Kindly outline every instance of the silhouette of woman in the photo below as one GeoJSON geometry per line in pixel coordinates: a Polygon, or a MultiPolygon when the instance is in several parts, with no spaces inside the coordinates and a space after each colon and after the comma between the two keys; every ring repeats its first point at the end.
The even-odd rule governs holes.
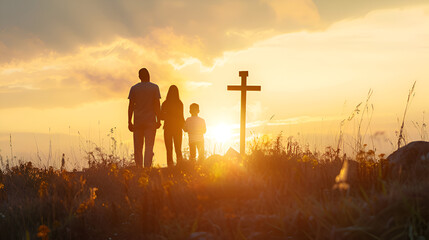
{"type": "Polygon", "coordinates": [[[161,115],[164,122],[164,138],[167,155],[167,166],[174,166],[172,149],[174,144],[177,160],[177,164],[180,164],[182,160],[182,153],[181,149],[182,143],[182,131],[184,124],[183,104],[179,97],[179,92],[177,86],[171,85],[169,89],[167,94],[166,99],[162,104],[161,109],[161,115]]]}

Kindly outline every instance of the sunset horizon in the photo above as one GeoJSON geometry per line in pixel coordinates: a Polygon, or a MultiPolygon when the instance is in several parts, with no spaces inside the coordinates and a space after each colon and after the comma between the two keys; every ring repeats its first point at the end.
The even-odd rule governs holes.
{"type": "MultiPolygon", "coordinates": [[[[428,61],[428,44],[429,6],[421,1],[374,6],[366,2],[359,6],[343,4],[351,12],[341,15],[330,9],[330,4],[319,1],[284,2],[276,1],[262,1],[249,4],[236,2],[237,6],[225,3],[204,9],[210,12],[222,11],[231,13],[227,18],[241,21],[242,25],[235,23],[230,26],[221,21],[214,30],[204,29],[203,22],[190,27],[196,19],[202,19],[212,27],[217,26],[213,16],[191,15],[183,19],[190,25],[167,22],[168,16],[153,26],[142,24],[144,30],[125,31],[118,26],[113,29],[96,28],[105,15],[90,15],[91,5],[82,16],[97,25],[83,25],[70,10],[59,9],[54,11],[55,5],[42,5],[26,15],[27,19],[17,22],[11,11],[3,11],[0,37],[2,56],[0,64],[1,93],[0,110],[2,117],[0,127],[0,147],[2,156],[10,158],[11,140],[16,157],[35,161],[35,151],[48,155],[55,151],[57,161],[64,152],[71,159],[70,142],[90,141],[104,148],[108,147],[110,129],[115,128],[119,139],[130,155],[132,136],[127,130],[126,122],[127,94],[131,86],[139,81],[137,71],[142,67],[149,68],[152,82],[159,85],[163,102],[169,85],[177,85],[184,103],[185,115],[189,115],[189,105],[194,102],[201,104],[201,114],[207,120],[209,149],[213,149],[220,141],[226,146],[218,150],[222,155],[230,146],[238,150],[239,130],[239,95],[226,91],[227,84],[239,84],[238,71],[249,71],[248,83],[262,85],[261,93],[249,93],[246,135],[292,136],[303,144],[321,150],[336,143],[342,121],[351,115],[359,103],[366,101],[368,91],[373,91],[371,98],[371,120],[367,122],[372,129],[364,134],[376,140],[377,144],[371,147],[386,155],[395,149],[389,142],[395,142],[404,110],[409,89],[416,82],[415,94],[406,117],[407,140],[417,140],[422,137],[415,123],[424,124],[428,98],[423,91],[429,87],[428,74],[424,67],[428,61]],[[233,13],[237,9],[249,9],[260,4],[261,17],[274,9],[275,14],[256,25],[241,17],[249,16],[245,10],[233,13]],[[49,21],[55,11],[67,11],[56,21],[49,21]],[[221,137],[213,131],[225,126],[227,137],[221,137]],[[29,21],[44,13],[49,13],[37,23],[29,21]],[[109,37],[102,40],[97,36],[97,32],[109,37]],[[288,22],[293,22],[295,27],[288,27],[288,22]],[[61,139],[53,143],[47,139],[61,139]],[[82,31],[73,30],[73,24],[82,31]]],[[[178,3],[159,8],[161,16],[176,8],[181,10],[186,6],[178,3]]],[[[155,144],[155,158],[163,165],[163,144],[155,144]]],[[[32,5],[4,2],[5,9],[26,9],[32,5]]],[[[351,122],[344,130],[352,136],[356,130],[351,122]]],[[[75,142],[73,151],[81,151],[82,146],[75,142]]],[[[157,141],[162,142],[162,129],[157,135],[157,141]]],[[[131,6],[123,5],[124,11],[132,12],[131,6]]],[[[128,26],[120,16],[116,16],[124,26],[128,26]]],[[[156,6],[147,6],[144,11],[156,6]]]]}
{"type": "Polygon", "coordinates": [[[429,239],[429,134],[427,124],[429,77],[429,2],[425,0],[225,0],[208,1],[188,0],[82,0],[68,1],[46,0],[0,0],[0,239],[110,239],[188,240],[335,239],[429,239]]]}

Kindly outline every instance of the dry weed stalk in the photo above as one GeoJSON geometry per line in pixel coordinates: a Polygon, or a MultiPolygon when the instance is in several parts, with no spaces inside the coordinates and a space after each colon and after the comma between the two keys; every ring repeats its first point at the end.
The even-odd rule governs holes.
{"type": "Polygon", "coordinates": [[[412,87],[409,91],[409,93],[407,99],[401,125],[399,132],[397,144],[397,148],[398,150],[401,146],[402,141],[403,142],[406,143],[404,135],[404,129],[405,119],[408,109],[413,97],[415,96],[415,91],[414,93],[416,82],[417,81],[415,81],[412,86],[412,87]]]}

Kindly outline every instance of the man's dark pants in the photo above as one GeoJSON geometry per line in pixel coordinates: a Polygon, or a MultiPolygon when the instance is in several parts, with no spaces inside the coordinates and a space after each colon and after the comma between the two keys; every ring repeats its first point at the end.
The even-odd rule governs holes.
{"type": "Polygon", "coordinates": [[[140,127],[134,130],[133,134],[134,144],[134,155],[136,164],[138,167],[142,167],[143,159],[143,146],[145,142],[146,144],[145,148],[144,161],[144,167],[147,168],[152,166],[152,162],[154,154],[153,150],[156,132],[156,127],[152,126],[148,127],[140,127]]]}

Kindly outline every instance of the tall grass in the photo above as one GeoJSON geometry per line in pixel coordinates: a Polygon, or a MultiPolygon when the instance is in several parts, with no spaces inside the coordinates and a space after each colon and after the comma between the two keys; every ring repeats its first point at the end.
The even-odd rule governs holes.
{"type": "Polygon", "coordinates": [[[429,170],[426,166],[395,179],[389,177],[389,167],[383,155],[375,156],[374,151],[363,148],[354,158],[339,157],[335,148],[328,148],[323,152],[313,152],[301,146],[291,138],[284,140],[280,136],[275,139],[263,137],[250,144],[251,152],[245,159],[213,155],[201,163],[184,165],[179,168],[153,169],[137,169],[130,166],[130,161],[98,150],[87,156],[91,166],[83,172],[69,172],[51,169],[39,169],[28,163],[11,168],[0,173],[0,239],[415,239],[429,236],[428,222],[429,218],[429,180],[425,171],[429,170]],[[342,181],[349,185],[348,191],[333,188],[344,161],[348,161],[347,176],[342,181]]]}
{"type": "Polygon", "coordinates": [[[405,139],[404,132],[405,118],[410,104],[415,94],[415,88],[416,82],[414,82],[410,90],[409,91],[405,107],[403,115],[401,124],[398,135],[397,149],[401,148],[401,144],[406,142],[405,139]]]}

